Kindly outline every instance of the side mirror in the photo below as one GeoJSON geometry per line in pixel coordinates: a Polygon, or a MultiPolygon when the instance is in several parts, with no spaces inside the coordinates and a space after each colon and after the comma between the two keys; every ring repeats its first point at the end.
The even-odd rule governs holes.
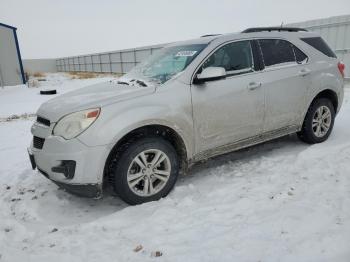
{"type": "Polygon", "coordinates": [[[204,69],[203,69],[202,73],[198,75],[197,76],[194,80],[194,84],[200,84],[208,81],[212,81],[221,79],[226,77],[226,70],[222,67],[208,67],[204,69]]]}

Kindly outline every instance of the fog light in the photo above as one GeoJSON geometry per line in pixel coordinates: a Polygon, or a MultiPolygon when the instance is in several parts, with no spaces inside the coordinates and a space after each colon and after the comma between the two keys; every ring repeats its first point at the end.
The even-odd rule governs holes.
{"type": "Polygon", "coordinates": [[[57,173],[62,173],[67,179],[71,179],[74,177],[76,165],[76,162],[72,160],[62,160],[60,165],[55,167],[53,167],[52,166],[51,171],[57,173]]]}

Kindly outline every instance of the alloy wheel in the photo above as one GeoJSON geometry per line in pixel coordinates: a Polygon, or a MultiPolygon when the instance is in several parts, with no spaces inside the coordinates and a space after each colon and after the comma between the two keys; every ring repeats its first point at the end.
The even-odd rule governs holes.
{"type": "Polygon", "coordinates": [[[163,189],[170,177],[171,173],[171,164],[169,158],[163,151],[156,149],[150,149],[141,152],[132,160],[129,166],[127,176],[127,180],[129,188],[136,194],[143,197],[148,197],[156,194],[163,189]]]}
{"type": "Polygon", "coordinates": [[[325,136],[330,128],[331,127],[332,117],[330,109],[326,106],[320,106],[316,111],[313,118],[312,123],[312,129],[315,136],[320,138],[325,136]]]}

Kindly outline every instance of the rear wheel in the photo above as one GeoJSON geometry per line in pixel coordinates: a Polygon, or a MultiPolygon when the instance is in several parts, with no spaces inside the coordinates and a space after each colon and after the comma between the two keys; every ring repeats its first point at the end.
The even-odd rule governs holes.
{"type": "Polygon", "coordinates": [[[335,115],[335,111],[334,107],[332,103],[329,99],[325,98],[320,98],[312,102],[309,108],[303,123],[302,130],[298,133],[298,137],[303,141],[310,144],[319,143],[324,142],[328,138],[332,131],[334,123],[335,115]]]}
{"type": "Polygon", "coordinates": [[[121,155],[114,171],[114,176],[113,183],[114,189],[119,196],[126,202],[133,205],[156,200],[166,196],[171,190],[176,182],[179,171],[179,162],[177,154],[172,145],[167,141],[161,138],[156,137],[154,138],[144,138],[136,141],[129,145],[121,155]]]}

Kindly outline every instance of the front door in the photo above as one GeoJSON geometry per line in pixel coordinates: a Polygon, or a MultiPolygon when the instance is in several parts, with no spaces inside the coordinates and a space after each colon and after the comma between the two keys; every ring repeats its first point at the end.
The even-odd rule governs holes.
{"type": "Polygon", "coordinates": [[[200,153],[210,149],[236,142],[251,137],[255,136],[262,131],[264,119],[264,95],[263,86],[261,86],[261,74],[254,71],[253,58],[253,54],[250,41],[239,41],[226,44],[215,51],[203,64],[197,73],[200,73],[203,68],[210,67],[223,67],[226,71],[226,78],[224,79],[206,82],[202,84],[194,84],[191,86],[194,121],[196,153],[200,153]]]}

